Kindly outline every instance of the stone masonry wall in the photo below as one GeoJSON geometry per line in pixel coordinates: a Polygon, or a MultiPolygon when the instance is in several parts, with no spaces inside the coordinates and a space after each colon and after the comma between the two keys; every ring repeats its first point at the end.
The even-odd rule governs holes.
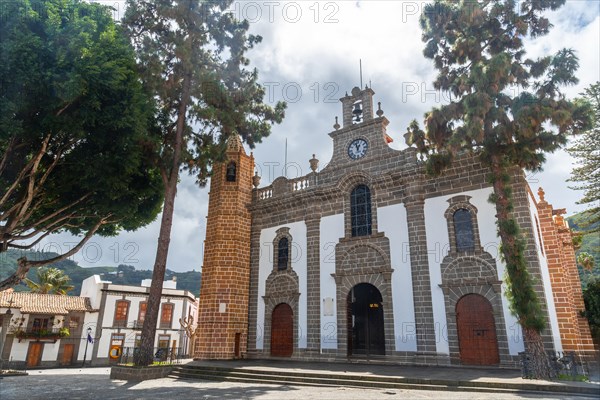
{"type": "Polygon", "coordinates": [[[563,351],[567,352],[588,353],[593,352],[594,348],[587,320],[579,312],[584,309],[581,286],[576,265],[572,234],[562,216],[565,210],[555,210],[545,199],[544,191],[540,188],[538,192],[540,199],[537,203],[544,250],[546,254],[550,276],[563,351]]]}
{"type": "Polygon", "coordinates": [[[247,351],[248,299],[250,272],[250,239],[251,217],[247,207],[251,201],[252,174],[254,167],[253,157],[246,155],[239,139],[229,142],[226,162],[214,166],[210,193],[202,281],[199,308],[199,319],[194,357],[201,359],[229,359],[243,357],[247,351]],[[226,177],[227,164],[232,161],[236,163],[236,182],[227,182],[226,177]]]}

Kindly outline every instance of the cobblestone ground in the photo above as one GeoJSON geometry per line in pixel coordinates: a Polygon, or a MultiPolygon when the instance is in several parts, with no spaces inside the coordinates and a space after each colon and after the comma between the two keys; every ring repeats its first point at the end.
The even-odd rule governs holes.
{"type": "Polygon", "coordinates": [[[0,380],[0,400],[28,400],[41,399],[45,400],[108,399],[145,399],[178,400],[191,399],[200,400],[310,400],[314,399],[333,400],[429,399],[449,400],[458,399],[490,399],[499,400],[524,398],[531,399],[586,399],[579,396],[566,397],[559,395],[551,396],[528,393],[521,394],[501,393],[475,393],[471,392],[406,390],[335,388],[325,388],[220,382],[176,380],[168,378],[135,383],[109,379],[109,368],[89,368],[81,369],[30,370],[27,377],[6,377],[0,380]]]}

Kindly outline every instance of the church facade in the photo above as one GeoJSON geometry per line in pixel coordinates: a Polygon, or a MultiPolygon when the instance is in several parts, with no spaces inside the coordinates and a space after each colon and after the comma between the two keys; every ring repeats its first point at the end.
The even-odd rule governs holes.
{"type": "MultiPolygon", "coordinates": [[[[211,184],[195,357],[205,359],[286,357],[306,360],[379,359],[408,363],[456,365],[514,365],[524,347],[520,325],[510,312],[504,286],[505,266],[499,255],[499,239],[496,233],[495,206],[487,201],[492,191],[485,168],[472,154],[459,157],[441,177],[428,177],[414,147],[400,151],[390,148],[386,127],[389,122],[373,105],[373,90],[355,88],[341,100],[344,120],[329,135],[333,142],[333,157],[320,172],[315,157],[309,161],[312,172],[297,179],[277,178],[269,186],[261,187],[258,172],[253,177],[254,159],[246,154],[238,137],[229,143],[226,162],[215,166],[211,184]]],[[[513,175],[514,213],[527,240],[527,259],[548,324],[542,336],[547,350],[586,352],[594,351],[587,323],[579,314],[583,306],[570,230],[561,215],[565,210],[554,210],[541,191],[537,200],[521,172],[513,175]]]]}

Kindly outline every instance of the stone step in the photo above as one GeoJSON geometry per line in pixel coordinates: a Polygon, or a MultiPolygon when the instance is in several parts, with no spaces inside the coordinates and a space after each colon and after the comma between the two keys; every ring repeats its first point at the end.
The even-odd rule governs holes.
{"type": "Polygon", "coordinates": [[[201,372],[188,373],[184,371],[173,371],[168,377],[176,379],[223,381],[227,381],[249,383],[259,383],[281,385],[310,386],[315,387],[339,387],[360,388],[383,389],[403,389],[439,391],[444,390],[495,393],[499,392],[514,393],[519,391],[512,389],[478,387],[444,386],[446,385],[399,383],[372,380],[366,381],[350,379],[330,378],[296,377],[289,377],[247,373],[232,372],[226,373],[213,372],[199,373],[201,372]]]}
{"type": "Polygon", "coordinates": [[[200,366],[190,365],[177,367],[173,370],[170,376],[175,379],[191,379],[244,382],[249,383],[287,384],[311,386],[333,386],[390,389],[407,389],[482,392],[504,392],[508,393],[525,392],[544,392],[586,395],[597,395],[597,388],[593,387],[552,385],[553,384],[526,383],[518,384],[502,382],[487,382],[414,378],[351,374],[308,372],[301,372],[286,370],[269,370],[245,368],[229,368],[214,366],[200,366]]]}

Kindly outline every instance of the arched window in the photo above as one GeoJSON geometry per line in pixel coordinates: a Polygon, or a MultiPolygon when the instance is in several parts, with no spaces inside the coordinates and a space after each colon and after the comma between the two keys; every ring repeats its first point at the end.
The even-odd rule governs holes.
{"type": "Polygon", "coordinates": [[[475,240],[471,211],[461,208],[453,213],[453,218],[457,251],[474,251],[475,240]]]}
{"type": "Polygon", "coordinates": [[[359,185],[351,192],[351,228],[353,237],[370,235],[372,233],[371,218],[371,202],[370,189],[365,185],[359,185]]]}
{"type": "Polygon", "coordinates": [[[284,237],[279,240],[278,245],[277,256],[278,254],[277,262],[278,270],[286,270],[288,266],[289,252],[289,243],[288,238],[284,237]]]}
{"type": "Polygon", "coordinates": [[[227,166],[226,173],[226,181],[229,182],[235,182],[236,180],[236,166],[235,162],[231,161],[227,166]]]}

